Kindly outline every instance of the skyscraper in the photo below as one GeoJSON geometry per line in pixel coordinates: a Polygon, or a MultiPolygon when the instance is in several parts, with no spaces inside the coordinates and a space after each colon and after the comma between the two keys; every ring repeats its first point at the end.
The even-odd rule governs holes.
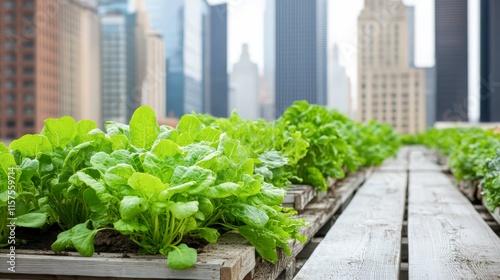
{"type": "Polygon", "coordinates": [[[480,58],[481,80],[480,105],[480,122],[500,122],[500,113],[498,108],[500,107],[500,98],[499,94],[500,86],[500,54],[498,53],[500,49],[500,19],[498,15],[500,14],[500,2],[493,0],[481,0],[481,54],[480,58]]]}
{"type": "Polygon", "coordinates": [[[259,76],[257,64],[251,61],[248,49],[248,45],[244,44],[242,48],[242,52],[239,61],[234,64],[233,70],[231,76],[231,84],[233,91],[231,95],[230,106],[231,106],[230,110],[237,109],[239,115],[244,119],[254,120],[259,118],[259,76]]]}
{"type": "Polygon", "coordinates": [[[135,107],[135,98],[131,97],[136,94],[134,89],[136,80],[135,67],[135,49],[134,24],[133,19],[128,12],[128,5],[127,0],[101,0],[99,10],[101,17],[101,43],[102,55],[101,59],[102,87],[102,120],[109,121],[128,122],[130,112],[132,107],[135,107]]]}
{"type": "Polygon", "coordinates": [[[293,104],[297,100],[305,100],[314,104],[326,105],[327,99],[327,18],[327,0],[276,0],[275,7],[276,20],[275,25],[275,57],[276,64],[275,69],[276,117],[280,117],[286,108],[293,104]]]}
{"type": "Polygon", "coordinates": [[[204,75],[205,71],[204,66],[204,50],[205,52],[204,32],[206,32],[204,19],[207,13],[207,3],[203,0],[147,0],[145,3],[146,10],[150,16],[152,27],[160,31],[163,35],[165,41],[168,42],[165,46],[167,61],[167,115],[179,117],[186,113],[191,113],[191,111],[204,112],[204,75]]]}
{"type": "MultiPolygon", "coordinates": [[[[78,119],[88,116],[80,105],[86,94],[99,94],[99,90],[90,92],[84,85],[96,77],[92,70],[95,66],[96,61],[95,56],[90,56],[84,61],[79,61],[78,57],[81,53],[84,44],[90,48],[92,44],[85,44],[89,39],[93,42],[99,42],[99,32],[88,31],[98,24],[95,11],[85,6],[81,5],[79,1],[61,1],[51,0],[43,1],[27,0],[23,1],[7,0],[1,0],[0,14],[2,31],[0,35],[0,52],[2,56],[0,63],[1,74],[0,79],[0,138],[18,138],[25,134],[39,133],[43,127],[45,118],[59,117],[63,114],[69,114],[78,119]]],[[[99,52],[94,52],[97,57],[99,52]]]]}
{"type": "Polygon", "coordinates": [[[337,45],[334,45],[332,52],[332,58],[329,62],[328,92],[327,104],[328,108],[335,109],[344,114],[348,114],[350,112],[349,103],[349,80],[347,76],[345,67],[341,66],[339,63],[339,50],[337,45]]]}
{"type": "Polygon", "coordinates": [[[408,43],[408,11],[401,1],[385,0],[365,0],[365,6],[358,18],[358,108],[357,115],[359,121],[366,122],[372,119],[385,123],[390,123],[399,133],[415,133],[426,129],[425,78],[425,73],[423,69],[409,68],[410,63],[408,43]],[[387,11],[391,13],[388,21],[381,21],[378,15],[387,11]]]}
{"type": "Polygon", "coordinates": [[[228,13],[227,4],[222,4],[218,5],[210,6],[209,23],[209,33],[208,44],[209,48],[207,61],[209,69],[207,75],[209,85],[206,94],[207,113],[217,117],[228,117],[228,86],[228,71],[227,67],[228,61],[228,43],[227,36],[228,24],[227,26],[228,13]]]}
{"type": "Polygon", "coordinates": [[[468,21],[467,0],[435,0],[436,69],[436,121],[468,121],[468,116],[468,21]]]}
{"type": "Polygon", "coordinates": [[[166,117],[166,83],[165,50],[162,35],[157,31],[149,30],[147,34],[146,49],[146,71],[145,78],[142,84],[142,105],[147,105],[153,108],[156,114],[157,118],[161,119],[166,117]]]}
{"type": "Polygon", "coordinates": [[[263,102],[261,106],[261,117],[270,121],[275,119],[275,87],[276,51],[276,12],[275,8],[276,4],[276,0],[266,0],[266,3],[264,17],[264,70],[265,94],[263,102]]]}

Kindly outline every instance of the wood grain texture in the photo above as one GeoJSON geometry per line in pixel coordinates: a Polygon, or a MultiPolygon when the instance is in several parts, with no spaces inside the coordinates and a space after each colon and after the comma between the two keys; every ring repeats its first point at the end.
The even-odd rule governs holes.
{"type": "Polygon", "coordinates": [[[430,171],[443,171],[444,167],[438,164],[438,157],[435,153],[430,150],[420,146],[412,147],[408,150],[408,168],[411,172],[430,171]]]}
{"type": "Polygon", "coordinates": [[[410,173],[409,188],[408,227],[409,257],[409,279],[500,279],[500,240],[476,211],[472,205],[459,191],[453,184],[449,177],[439,172],[421,172],[417,173],[410,173]]]}
{"type": "Polygon", "coordinates": [[[290,207],[295,209],[299,211],[304,210],[307,205],[314,199],[315,195],[315,188],[311,186],[307,185],[292,185],[288,191],[283,203],[283,207],[290,207]]]}
{"type": "Polygon", "coordinates": [[[385,160],[382,164],[382,165],[377,168],[378,171],[387,171],[392,172],[394,171],[399,172],[406,171],[408,167],[408,155],[410,151],[410,149],[406,147],[402,147],[398,153],[395,158],[390,158],[385,160]]]}
{"type": "Polygon", "coordinates": [[[399,274],[400,259],[401,234],[405,204],[406,184],[406,173],[395,172],[391,177],[391,172],[375,171],[372,175],[358,191],[350,203],[309,259],[304,265],[294,279],[381,279],[397,279],[399,274]]]}
{"type": "MultiPolygon", "coordinates": [[[[174,270],[167,267],[164,256],[130,255],[130,258],[123,258],[121,254],[100,254],[90,258],[82,257],[72,252],[67,256],[57,256],[51,252],[28,252],[18,251],[16,257],[16,274],[42,275],[62,277],[67,276],[104,277],[145,279],[242,279],[255,267],[255,249],[248,242],[238,235],[231,233],[222,236],[219,243],[207,246],[202,253],[198,254],[198,260],[194,267],[184,271],[174,270]]],[[[0,261],[5,263],[8,257],[3,249],[0,255],[0,261]]]]}
{"type": "Polygon", "coordinates": [[[489,212],[487,205],[486,202],[485,198],[483,196],[482,200],[482,204],[484,207],[486,211],[488,211],[494,220],[499,224],[500,224],[500,208],[496,208],[494,212],[489,212]]]}

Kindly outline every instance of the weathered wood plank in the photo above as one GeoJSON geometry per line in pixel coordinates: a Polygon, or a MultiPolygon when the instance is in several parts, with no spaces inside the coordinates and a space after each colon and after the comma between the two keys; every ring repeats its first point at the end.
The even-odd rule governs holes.
{"type": "MultiPolygon", "coordinates": [[[[311,240],[312,238],[319,230],[334,214],[340,207],[340,201],[333,197],[327,197],[319,202],[310,203],[306,208],[303,213],[298,216],[298,218],[304,218],[308,224],[308,226],[301,228],[300,233],[308,238],[306,240],[311,240]]],[[[255,269],[254,279],[274,280],[281,274],[286,267],[303,249],[306,244],[296,241],[290,241],[289,247],[291,248],[291,255],[287,256],[282,250],[278,250],[278,262],[274,265],[270,263],[263,261],[258,262],[255,269]]]]}
{"type": "Polygon", "coordinates": [[[285,207],[290,207],[295,209],[299,211],[304,210],[307,205],[314,199],[315,195],[315,188],[311,186],[307,185],[293,185],[291,189],[287,191],[287,194],[284,200],[283,205],[285,207]]]}
{"type": "Polygon", "coordinates": [[[408,229],[409,251],[409,279],[500,279],[500,240],[476,211],[472,205],[458,190],[447,176],[439,172],[410,173],[409,188],[408,229]]]}
{"type": "MultiPolygon", "coordinates": [[[[202,253],[198,254],[198,260],[193,268],[181,271],[169,269],[165,262],[165,257],[159,256],[129,255],[129,258],[123,258],[121,254],[100,254],[90,258],[82,257],[74,253],[70,253],[66,256],[56,255],[50,252],[35,253],[35,252],[18,251],[16,257],[16,274],[42,275],[62,277],[67,276],[98,277],[150,279],[243,279],[255,266],[255,250],[246,240],[234,233],[229,233],[222,236],[219,243],[207,246],[202,253]]],[[[4,263],[7,261],[7,256],[3,249],[0,256],[0,261],[4,263]]]]}
{"type": "Polygon", "coordinates": [[[408,168],[411,172],[430,171],[442,171],[443,167],[438,164],[438,159],[437,155],[424,147],[417,146],[411,148],[408,153],[408,158],[409,162],[408,164],[408,168]]]}
{"type": "Polygon", "coordinates": [[[343,213],[337,220],[335,224],[294,279],[397,279],[399,274],[401,237],[406,188],[406,173],[400,173],[390,177],[392,181],[386,181],[385,176],[379,173],[389,173],[376,171],[359,190],[343,213]]]}
{"type": "Polygon", "coordinates": [[[402,147],[398,153],[395,158],[390,158],[385,160],[382,164],[382,165],[377,168],[378,171],[388,171],[390,172],[394,171],[398,172],[405,171],[408,169],[408,155],[410,151],[410,148],[406,147],[402,147]]]}

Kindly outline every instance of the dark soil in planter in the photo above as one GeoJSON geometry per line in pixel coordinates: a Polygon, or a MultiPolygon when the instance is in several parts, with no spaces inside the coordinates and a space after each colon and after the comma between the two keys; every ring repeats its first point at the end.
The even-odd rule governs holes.
{"type": "MultiPolygon", "coordinates": [[[[17,249],[26,250],[52,251],[51,246],[57,239],[58,234],[63,231],[56,224],[51,227],[43,231],[39,229],[23,228],[16,228],[17,249]]],[[[125,257],[129,256],[126,254],[136,254],[140,252],[140,247],[126,236],[114,230],[103,230],[97,233],[94,241],[95,251],[97,253],[123,253],[125,257]]],[[[203,247],[209,243],[203,239],[187,236],[181,241],[192,248],[197,248],[198,252],[202,252],[203,247]]],[[[77,251],[72,249],[68,249],[68,251],[77,251]]]]}

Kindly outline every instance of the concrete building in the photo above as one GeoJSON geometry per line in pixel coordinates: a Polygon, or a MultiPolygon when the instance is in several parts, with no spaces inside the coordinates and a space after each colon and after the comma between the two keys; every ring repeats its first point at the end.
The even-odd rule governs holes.
{"type": "Polygon", "coordinates": [[[146,52],[146,73],[142,90],[142,105],[147,105],[153,108],[158,119],[166,118],[166,80],[165,51],[163,38],[160,32],[152,30],[150,30],[147,35],[147,39],[146,43],[147,47],[146,52]]]}
{"type": "Polygon", "coordinates": [[[205,0],[148,0],[144,3],[151,20],[151,27],[162,32],[165,42],[165,50],[167,61],[167,115],[173,117],[180,117],[186,113],[191,113],[192,111],[204,113],[204,95],[206,86],[204,76],[206,74],[204,61],[206,48],[205,36],[208,5],[205,0]]]}
{"type": "Polygon", "coordinates": [[[436,68],[436,121],[468,121],[468,8],[468,0],[435,0],[435,4],[436,68]]]}
{"type": "Polygon", "coordinates": [[[135,72],[131,73],[129,72],[136,68],[130,64],[134,62],[135,55],[134,45],[127,44],[131,41],[134,42],[134,38],[129,38],[131,34],[128,30],[129,25],[128,8],[126,0],[119,1],[115,0],[107,6],[101,1],[99,9],[101,16],[101,65],[102,81],[101,85],[102,99],[102,119],[105,121],[115,121],[124,123],[128,122],[129,107],[136,104],[129,99],[129,95],[135,86],[135,72]]]}
{"type": "Polygon", "coordinates": [[[276,117],[280,117],[288,107],[298,100],[306,100],[310,103],[315,104],[326,105],[327,101],[327,0],[312,0],[308,1],[298,0],[276,0],[275,13],[275,49],[276,63],[275,70],[276,112],[276,117]]]}
{"type": "Polygon", "coordinates": [[[500,28],[500,2],[495,0],[481,0],[481,51],[480,62],[481,76],[480,111],[480,122],[500,122],[500,98],[498,92],[500,89],[500,28]]]}
{"type": "Polygon", "coordinates": [[[425,130],[426,126],[425,72],[423,69],[409,68],[410,61],[408,47],[408,13],[401,1],[384,0],[380,1],[370,0],[365,0],[365,6],[358,18],[358,94],[357,119],[363,122],[367,122],[374,118],[379,122],[391,124],[399,133],[415,133],[425,130]],[[391,15],[391,21],[381,24],[377,15],[388,9],[389,5],[395,10],[400,11],[391,15]]]}
{"type": "Polygon", "coordinates": [[[208,41],[207,45],[209,48],[205,62],[208,66],[206,77],[208,84],[205,96],[206,107],[205,111],[210,114],[216,117],[228,117],[228,98],[229,85],[227,64],[228,66],[228,11],[227,4],[218,5],[210,6],[209,11],[208,41]]]}
{"type": "MultiPolygon", "coordinates": [[[[0,68],[2,72],[0,76],[0,138],[18,138],[25,134],[39,133],[43,127],[45,119],[59,117],[63,115],[71,115],[77,119],[88,118],[87,111],[81,105],[88,93],[99,95],[99,90],[91,91],[85,85],[90,82],[100,84],[94,80],[99,74],[94,70],[99,54],[98,50],[84,61],[79,58],[85,50],[83,44],[90,43],[86,47],[93,48],[89,40],[95,44],[99,42],[99,33],[91,29],[99,23],[95,10],[75,0],[61,2],[54,0],[40,1],[28,0],[24,1],[4,0],[0,4],[0,43],[0,57],[0,68]],[[46,13],[52,11],[51,15],[46,13]]],[[[90,119],[98,120],[98,118],[90,117],[90,119]]]]}
{"type": "Polygon", "coordinates": [[[331,58],[329,61],[328,82],[328,90],[327,107],[331,109],[335,109],[344,114],[348,114],[350,112],[349,103],[349,79],[347,75],[345,67],[341,66],[339,62],[339,50],[337,45],[334,45],[331,58]]]}
{"type": "Polygon", "coordinates": [[[276,0],[266,0],[266,3],[264,17],[264,68],[265,90],[265,99],[261,109],[261,117],[269,121],[274,120],[276,116],[275,111],[275,95],[276,91],[275,87],[276,53],[276,0]]]}
{"type": "Polygon", "coordinates": [[[250,56],[248,50],[248,44],[243,44],[242,51],[239,61],[234,65],[231,77],[231,84],[234,89],[234,93],[231,94],[230,106],[229,111],[231,111],[236,108],[241,118],[252,120],[258,119],[260,115],[259,104],[259,80],[258,65],[250,60],[250,56]]]}

